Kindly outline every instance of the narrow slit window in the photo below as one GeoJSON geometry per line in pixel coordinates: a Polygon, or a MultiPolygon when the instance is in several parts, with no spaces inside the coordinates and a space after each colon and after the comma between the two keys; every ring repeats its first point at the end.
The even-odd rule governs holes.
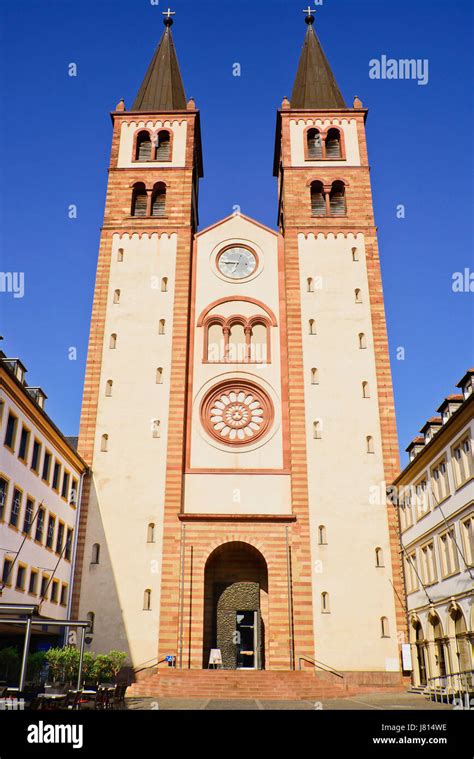
{"type": "Polygon", "coordinates": [[[314,319],[310,319],[309,322],[309,334],[312,335],[316,335],[316,323],[314,319]]]}
{"type": "Polygon", "coordinates": [[[375,557],[376,567],[384,567],[383,552],[382,548],[378,547],[375,550],[375,557]]]}
{"type": "Polygon", "coordinates": [[[123,248],[119,248],[117,254],[117,261],[119,262],[123,262],[124,260],[124,250],[123,248]]]}
{"type": "Polygon", "coordinates": [[[121,291],[118,289],[117,288],[114,292],[114,298],[113,300],[114,304],[118,304],[120,303],[121,291]]]}
{"type": "Polygon", "coordinates": [[[106,397],[108,397],[112,396],[113,382],[112,380],[108,380],[106,384],[106,397]]]}
{"type": "Polygon", "coordinates": [[[365,349],[367,348],[366,337],[364,333],[359,333],[359,349],[365,349]]]}
{"type": "Polygon", "coordinates": [[[315,420],[313,423],[313,439],[317,440],[322,438],[322,426],[320,420],[315,420]]]}
{"type": "Polygon", "coordinates": [[[109,348],[112,349],[116,349],[117,345],[117,334],[113,333],[114,334],[111,334],[109,342],[109,348]]]}
{"type": "Polygon", "coordinates": [[[168,292],[168,279],[167,277],[163,277],[161,281],[161,291],[164,292],[168,292]]]}
{"type": "Polygon", "coordinates": [[[92,546],[91,564],[99,564],[100,562],[100,544],[96,543],[92,546]]]}
{"type": "Polygon", "coordinates": [[[311,384],[315,385],[319,384],[319,373],[317,368],[312,368],[311,371],[311,384]]]}
{"type": "Polygon", "coordinates": [[[150,523],[148,524],[147,533],[147,542],[150,543],[154,543],[155,541],[155,525],[154,523],[150,523]]]}
{"type": "Polygon", "coordinates": [[[367,436],[366,439],[366,447],[367,453],[372,454],[374,453],[374,444],[373,437],[371,436],[367,436]]]}
{"type": "Polygon", "coordinates": [[[146,589],[144,592],[143,609],[146,610],[151,610],[151,589],[146,589]]]}
{"type": "Polygon", "coordinates": [[[166,321],[163,319],[161,319],[159,323],[159,335],[164,335],[165,333],[166,321]]]}
{"type": "Polygon", "coordinates": [[[330,613],[330,607],[329,594],[328,592],[325,592],[321,593],[321,609],[322,613],[330,613]]]}
{"type": "Polygon", "coordinates": [[[366,381],[365,380],[362,384],[362,394],[363,398],[370,398],[370,392],[369,383],[366,381]]]}
{"type": "Polygon", "coordinates": [[[360,304],[363,302],[362,299],[361,289],[356,289],[355,292],[355,303],[360,304]]]}
{"type": "Polygon", "coordinates": [[[156,384],[162,384],[163,380],[163,368],[159,367],[156,371],[156,384]]]}
{"type": "Polygon", "coordinates": [[[106,452],[108,451],[108,447],[109,437],[107,434],[103,434],[101,438],[101,452],[106,452]]]}
{"type": "Polygon", "coordinates": [[[318,543],[321,545],[326,545],[327,543],[327,533],[326,528],[323,524],[318,527],[318,543]]]}

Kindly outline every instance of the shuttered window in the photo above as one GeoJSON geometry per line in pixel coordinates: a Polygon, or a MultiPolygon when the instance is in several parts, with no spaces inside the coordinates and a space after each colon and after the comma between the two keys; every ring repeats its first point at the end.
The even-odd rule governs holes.
{"type": "Polygon", "coordinates": [[[341,158],[340,133],[338,129],[330,129],[327,134],[326,141],[326,159],[336,159],[341,158]]]}
{"type": "Polygon", "coordinates": [[[322,141],[320,133],[317,129],[309,129],[307,134],[308,159],[318,159],[322,158],[323,154],[322,149],[322,141]]]}
{"type": "Polygon", "coordinates": [[[346,216],[345,189],[344,184],[341,182],[334,182],[330,194],[330,215],[334,217],[346,216]]]}
{"type": "Polygon", "coordinates": [[[312,216],[319,217],[326,216],[326,205],[324,192],[322,183],[318,181],[312,183],[311,188],[311,212],[312,216]]]}
{"type": "Polygon", "coordinates": [[[169,160],[171,155],[171,143],[170,136],[169,132],[165,131],[161,131],[158,135],[156,154],[156,160],[161,161],[169,160]]]}
{"type": "Polygon", "coordinates": [[[147,194],[144,185],[140,184],[135,187],[133,194],[132,211],[132,215],[138,217],[145,217],[147,214],[147,194]]]}
{"type": "Polygon", "coordinates": [[[152,217],[162,218],[166,216],[166,187],[162,184],[158,184],[154,189],[152,199],[152,217]]]}
{"type": "Polygon", "coordinates": [[[152,147],[150,135],[148,132],[142,132],[137,136],[137,141],[136,160],[141,161],[147,161],[151,160],[151,147],[152,147]]]}

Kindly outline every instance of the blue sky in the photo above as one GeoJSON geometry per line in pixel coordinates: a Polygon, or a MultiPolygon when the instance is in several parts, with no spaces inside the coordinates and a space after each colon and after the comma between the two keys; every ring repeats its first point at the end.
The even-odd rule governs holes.
{"type": "MultiPolygon", "coordinates": [[[[163,29],[161,11],[169,6],[164,0],[157,6],[146,0],[0,1],[1,40],[0,231],[2,270],[25,272],[25,294],[22,299],[0,292],[1,324],[5,353],[21,357],[27,367],[29,384],[42,386],[49,396],[47,410],[65,434],[77,434],[100,228],[103,215],[111,135],[110,112],[122,96],[130,107],[163,29]],[[78,206],[78,219],[68,219],[68,205],[78,206]],[[78,77],[68,77],[69,63],[77,63],[78,77]],[[67,359],[70,346],[77,347],[77,361],[67,359]]],[[[356,93],[370,110],[367,126],[376,218],[379,236],[400,443],[402,450],[473,361],[473,293],[452,291],[452,273],[474,268],[472,240],[472,135],[473,103],[471,0],[358,0],[326,0],[317,13],[316,28],[348,105],[356,93]],[[429,83],[423,87],[414,82],[369,79],[369,60],[382,57],[429,59],[429,83]],[[396,219],[397,204],[405,205],[406,219],[396,219]],[[405,361],[395,359],[398,346],[405,348],[405,361]]],[[[178,12],[173,30],[187,96],[193,96],[202,112],[205,179],[201,183],[200,210],[201,228],[231,213],[235,203],[247,214],[271,226],[276,224],[276,186],[272,171],[276,111],[284,95],[290,96],[305,31],[302,0],[210,2],[206,0],[176,0],[171,6],[178,12]],[[231,67],[240,62],[243,75],[234,78],[231,67]]]]}

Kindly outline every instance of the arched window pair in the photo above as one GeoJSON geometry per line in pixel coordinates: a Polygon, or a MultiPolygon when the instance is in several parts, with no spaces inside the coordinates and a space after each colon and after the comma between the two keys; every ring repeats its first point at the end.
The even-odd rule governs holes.
{"type": "Polygon", "coordinates": [[[271,359],[270,352],[271,325],[265,317],[257,315],[249,318],[238,316],[227,318],[216,315],[209,318],[205,325],[204,355],[203,360],[207,362],[218,363],[269,363],[271,359]]]}
{"type": "Polygon", "coordinates": [[[333,182],[329,191],[325,187],[321,181],[316,180],[311,183],[311,215],[314,217],[340,217],[346,215],[346,211],[345,184],[340,179],[333,182]]]}
{"type": "Polygon", "coordinates": [[[135,158],[136,161],[169,161],[171,158],[171,136],[169,131],[165,130],[161,130],[156,134],[152,135],[147,129],[139,132],[136,139],[135,158]]]}
{"type": "Polygon", "coordinates": [[[145,217],[166,218],[166,193],[167,189],[165,183],[161,182],[156,183],[149,192],[143,182],[139,182],[134,185],[132,194],[131,215],[137,217],[145,217]]]}
{"type": "Polygon", "coordinates": [[[312,128],[307,131],[306,143],[307,149],[307,160],[332,160],[342,158],[341,133],[339,129],[335,128],[331,128],[326,132],[322,132],[317,128],[312,128]]]}

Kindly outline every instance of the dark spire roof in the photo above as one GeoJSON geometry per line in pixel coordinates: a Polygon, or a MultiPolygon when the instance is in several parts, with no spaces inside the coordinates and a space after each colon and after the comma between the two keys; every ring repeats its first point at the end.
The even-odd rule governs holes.
{"type": "Polygon", "coordinates": [[[313,27],[314,16],[308,13],[306,20],[308,26],[291,99],[291,109],[321,109],[346,108],[346,104],[337,84],[329,64],[313,27]]]}
{"type": "Polygon", "coordinates": [[[151,112],[181,110],[186,110],[187,103],[184,88],[171,32],[172,18],[168,17],[164,19],[165,30],[151,62],[131,110],[136,111],[147,111],[151,112]]]}

